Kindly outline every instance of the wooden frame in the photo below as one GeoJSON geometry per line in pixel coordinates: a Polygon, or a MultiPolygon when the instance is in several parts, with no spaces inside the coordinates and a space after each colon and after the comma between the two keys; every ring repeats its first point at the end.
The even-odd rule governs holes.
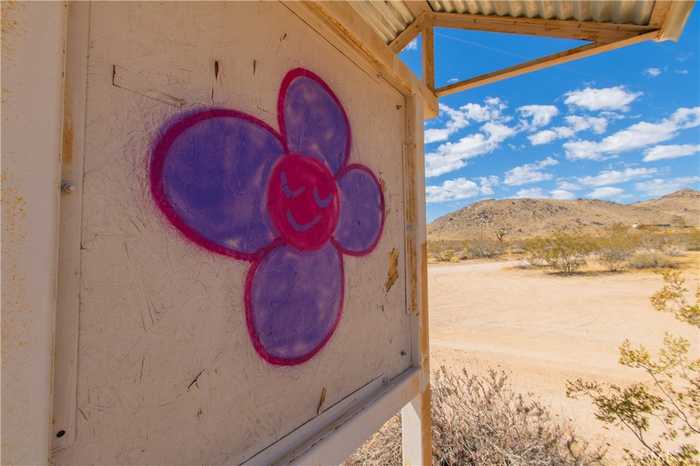
{"type": "MultiPolygon", "coordinates": [[[[383,79],[403,95],[405,108],[405,133],[403,147],[405,222],[406,313],[409,317],[412,336],[410,350],[412,366],[393,379],[377,378],[269,446],[246,459],[242,464],[330,464],[340,462],[357,448],[391,416],[401,411],[403,419],[404,463],[417,465],[430,463],[431,449],[426,256],[423,167],[423,116],[437,114],[437,98],[434,92],[412,74],[386,45],[375,40],[373,33],[347,4],[282,2],[287,8],[368,74],[383,79]]],[[[66,431],[60,436],[52,435],[54,450],[61,450],[75,442],[77,369],[80,263],[80,226],[82,183],[86,83],[84,79],[87,62],[86,50],[90,17],[90,4],[68,5],[67,64],[66,70],[68,81],[64,96],[65,106],[63,140],[65,157],[63,163],[64,179],[71,181],[71,192],[63,194],[60,242],[60,293],[57,302],[58,320],[55,350],[63,356],[57,360],[53,397],[56,401],[54,415],[55,426],[66,431]]]]}
{"type": "Polygon", "coordinates": [[[655,1],[648,25],[623,24],[569,20],[550,20],[535,18],[439,12],[433,11],[426,1],[405,1],[405,5],[417,19],[388,45],[396,54],[422,30],[424,35],[423,58],[424,83],[429,90],[434,91],[439,97],[485,85],[501,80],[590,56],[648,40],[677,40],[694,2],[680,1],[655,1]],[[432,27],[450,28],[590,41],[592,43],[493,72],[487,73],[435,89],[432,27]]]}
{"type": "Polygon", "coordinates": [[[658,31],[652,31],[644,34],[636,35],[627,39],[601,44],[595,43],[568,50],[493,72],[484,74],[436,89],[437,96],[443,96],[470,89],[539,70],[560,64],[584,58],[604,52],[645,41],[655,39],[658,35],[658,31]]]}

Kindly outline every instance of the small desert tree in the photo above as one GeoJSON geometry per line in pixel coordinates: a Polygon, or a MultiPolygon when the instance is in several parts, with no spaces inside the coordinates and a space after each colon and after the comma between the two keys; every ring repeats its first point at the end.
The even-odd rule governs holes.
{"type": "Polygon", "coordinates": [[[635,235],[630,234],[629,229],[620,223],[612,226],[607,235],[596,240],[595,245],[600,262],[605,265],[609,271],[617,271],[621,270],[627,265],[627,261],[631,258],[638,246],[638,241],[635,235]]]}
{"type": "Polygon", "coordinates": [[[586,264],[586,257],[595,249],[592,240],[586,236],[559,232],[550,237],[542,238],[533,238],[527,241],[525,245],[525,249],[528,256],[528,260],[531,264],[536,265],[543,263],[563,273],[570,274],[574,272],[586,264]]]}
{"type": "Polygon", "coordinates": [[[505,237],[507,233],[507,230],[503,228],[498,228],[495,233],[496,237],[499,242],[503,242],[505,237]]]}
{"type": "MultiPolygon", "coordinates": [[[[641,453],[625,449],[627,462],[636,465],[700,465],[700,459],[697,446],[700,435],[700,359],[693,359],[690,355],[690,343],[687,339],[666,333],[663,345],[656,358],[643,346],[634,346],[626,339],[620,347],[620,364],[644,371],[649,378],[649,382],[623,386],[579,379],[567,382],[567,395],[573,398],[587,397],[594,403],[596,418],[607,424],[631,431],[642,446],[641,453]],[[649,431],[653,421],[661,424],[663,431],[661,438],[649,439],[649,431]],[[675,449],[668,446],[671,441],[681,444],[675,449]]],[[[700,330],[700,289],[696,294],[694,304],[688,303],[685,297],[687,293],[682,275],[677,271],[666,271],[662,273],[664,281],[664,287],[650,299],[656,311],[671,313],[680,321],[700,330]]]]}

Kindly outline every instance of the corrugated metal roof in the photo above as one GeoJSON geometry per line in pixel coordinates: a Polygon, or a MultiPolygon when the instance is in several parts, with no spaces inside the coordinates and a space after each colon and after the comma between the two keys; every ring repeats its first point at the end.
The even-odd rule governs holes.
{"type": "MultiPolygon", "coordinates": [[[[427,0],[431,10],[437,12],[458,13],[489,16],[538,18],[552,20],[589,21],[607,23],[627,24],[644,26],[648,25],[655,2],[654,0],[573,0],[567,1],[547,0],[427,0]]],[[[366,20],[385,42],[389,43],[416,19],[403,1],[375,0],[350,1],[349,4],[366,20]]]]}
{"type": "Polygon", "coordinates": [[[474,0],[428,0],[432,9],[437,12],[464,13],[476,15],[490,15],[564,20],[589,21],[624,24],[648,25],[655,0],[601,1],[603,0],[575,1],[518,0],[506,1],[474,0]]]}
{"type": "Polygon", "coordinates": [[[348,2],[372,27],[380,36],[387,43],[394,39],[394,38],[414,21],[414,17],[406,6],[403,1],[362,0],[348,2]]]}

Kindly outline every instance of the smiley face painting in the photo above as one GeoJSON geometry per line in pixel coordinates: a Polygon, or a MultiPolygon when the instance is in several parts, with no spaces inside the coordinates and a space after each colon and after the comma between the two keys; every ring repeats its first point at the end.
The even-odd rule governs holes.
{"type": "Polygon", "coordinates": [[[153,199],[165,216],[185,237],[209,251],[252,263],[246,277],[244,303],[247,327],[254,348],[263,359],[274,365],[295,365],[307,361],[320,351],[331,338],[342,316],[345,287],[343,255],[362,256],[370,253],[381,238],[384,221],[384,198],[381,186],[373,172],[365,165],[348,163],[351,146],[351,128],[343,106],[328,85],[314,73],[300,68],[289,72],[283,79],[278,98],[278,131],[255,117],[235,110],[218,108],[201,110],[184,115],[164,127],[155,142],[150,161],[150,180],[153,199]]]}

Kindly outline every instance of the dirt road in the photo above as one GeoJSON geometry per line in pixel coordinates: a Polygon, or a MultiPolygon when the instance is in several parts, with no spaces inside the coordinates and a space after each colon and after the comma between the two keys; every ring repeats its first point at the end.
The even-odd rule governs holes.
{"type": "MultiPolygon", "coordinates": [[[[429,270],[429,291],[432,368],[442,365],[461,367],[481,373],[493,367],[511,371],[513,384],[519,390],[536,394],[562,416],[571,419],[579,432],[588,438],[609,443],[614,456],[625,446],[638,448],[630,434],[611,430],[606,432],[595,419],[589,402],[566,399],[565,380],[580,377],[596,380],[625,383],[643,379],[639,372],[619,366],[617,349],[625,337],[653,349],[658,348],[666,331],[690,338],[697,350],[700,345],[696,331],[666,315],[655,311],[649,303],[649,297],[662,286],[660,277],[652,273],[630,273],[564,277],[549,274],[543,271],[517,269],[518,262],[485,262],[448,265],[430,265],[429,270]]],[[[685,274],[692,279],[697,280],[697,274],[685,274]]]]}

